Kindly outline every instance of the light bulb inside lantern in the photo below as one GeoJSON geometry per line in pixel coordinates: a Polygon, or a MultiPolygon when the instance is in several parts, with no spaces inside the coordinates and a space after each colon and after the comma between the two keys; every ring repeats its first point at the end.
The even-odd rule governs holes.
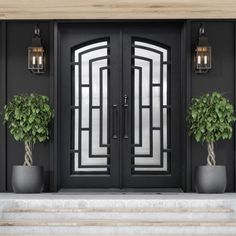
{"type": "Polygon", "coordinates": [[[39,56],[39,65],[42,65],[42,56],[39,56]]]}
{"type": "Polygon", "coordinates": [[[34,55],[32,58],[32,64],[35,65],[36,63],[36,59],[34,55]]]}
{"type": "Polygon", "coordinates": [[[200,64],[201,64],[201,58],[200,54],[197,58],[197,63],[200,64]]]}

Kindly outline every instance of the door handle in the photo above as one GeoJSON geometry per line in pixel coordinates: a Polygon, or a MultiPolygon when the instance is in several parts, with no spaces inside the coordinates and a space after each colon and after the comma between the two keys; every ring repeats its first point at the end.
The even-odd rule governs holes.
{"type": "Polygon", "coordinates": [[[124,97],[124,101],[123,105],[124,111],[124,127],[123,138],[126,139],[128,138],[128,97],[125,93],[124,97]]]}
{"type": "Polygon", "coordinates": [[[112,118],[113,122],[112,129],[112,137],[113,139],[117,139],[118,137],[118,106],[117,104],[113,104],[112,107],[112,118]]]}

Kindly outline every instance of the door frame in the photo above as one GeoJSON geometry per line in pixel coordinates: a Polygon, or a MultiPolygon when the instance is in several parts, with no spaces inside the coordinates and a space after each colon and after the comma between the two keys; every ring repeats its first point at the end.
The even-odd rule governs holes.
{"type": "MultiPolygon", "coordinates": [[[[191,21],[181,20],[176,21],[172,20],[118,20],[109,21],[107,20],[96,21],[92,20],[63,20],[61,21],[53,21],[50,25],[50,45],[52,45],[50,48],[50,71],[52,71],[50,86],[50,97],[55,109],[55,114],[53,126],[53,139],[50,150],[50,163],[52,172],[50,175],[50,191],[57,191],[61,189],[60,180],[60,140],[61,130],[60,126],[61,122],[60,115],[61,109],[59,99],[61,95],[60,81],[61,79],[58,65],[60,56],[60,31],[59,24],[64,23],[83,23],[87,22],[92,23],[96,23],[129,22],[133,23],[142,22],[158,23],[173,22],[182,22],[181,35],[181,71],[180,76],[181,74],[180,109],[181,110],[180,117],[180,124],[181,146],[180,151],[182,171],[181,182],[181,189],[186,192],[191,191],[191,161],[190,157],[191,149],[191,140],[188,136],[186,130],[185,113],[186,115],[187,107],[191,98],[190,90],[191,86],[190,78],[191,70],[191,43],[190,39],[191,33],[191,21]]],[[[110,189],[104,189],[104,191],[114,191],[110,189]]]]}

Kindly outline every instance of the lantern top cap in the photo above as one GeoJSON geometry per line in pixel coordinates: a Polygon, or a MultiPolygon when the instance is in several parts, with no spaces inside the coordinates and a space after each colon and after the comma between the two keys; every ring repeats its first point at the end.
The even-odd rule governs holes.
{"type": "Polygon", "coordinates": [[[205,29],[203,24],[200,24],[199,31],[199,36],[201,36],[205,35],[205,29]]]}
{"type": "Polygon", "coordinates": [[[38,24],[35,25],[34,33],[34,37],[40,38],[41,34],[38,24]]]}
{"type": "Polygon", "coordinates": [[[199,36],[198,45],[196,46],[201,47],[208,47],[210,46],[208,40],[208,39],[205,34],[205,29],[203,24],[200,24],[199,31],[199,36]]]}
{"type": "Polygon", "coordinates": [[[41,39],[41,34],[40,29],[38,25],[39,24],[36,24],[34,30],[34,35],[32,39],[31,47],[43,47],[41,39]]]}

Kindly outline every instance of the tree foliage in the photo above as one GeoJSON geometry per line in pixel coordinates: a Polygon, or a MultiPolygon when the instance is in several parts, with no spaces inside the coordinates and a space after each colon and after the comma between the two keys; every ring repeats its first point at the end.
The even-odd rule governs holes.
{"type": "Polygon", "coordinates": [[[212,94],[207,94],[202,96],[198,98],[193,98],[192,103],[188,110],[187,119],[188,124],[189,134],[193,136],[197,142],[205,142],[209,143],[218,141],[220,139],[231,139],[233,130],[232,126],[236,119],[234,112],[234,108],[227,99],[217,92],[213,92],[212,94]]]}
{"type": "Polygon", "coordinates": [[[34,144],[38,141],[43,142],[48,139],[50,134],[48,126],[53,117],[53,110],[49,104],[49,97],[33,93],[29,94],[23,94],[14,96],[10,102],[4,107],[4,123],[7,123],[9,129],[11,134],[12,134],[16,141],[21,141],[25,143],[29,143],[34,144]]]}

